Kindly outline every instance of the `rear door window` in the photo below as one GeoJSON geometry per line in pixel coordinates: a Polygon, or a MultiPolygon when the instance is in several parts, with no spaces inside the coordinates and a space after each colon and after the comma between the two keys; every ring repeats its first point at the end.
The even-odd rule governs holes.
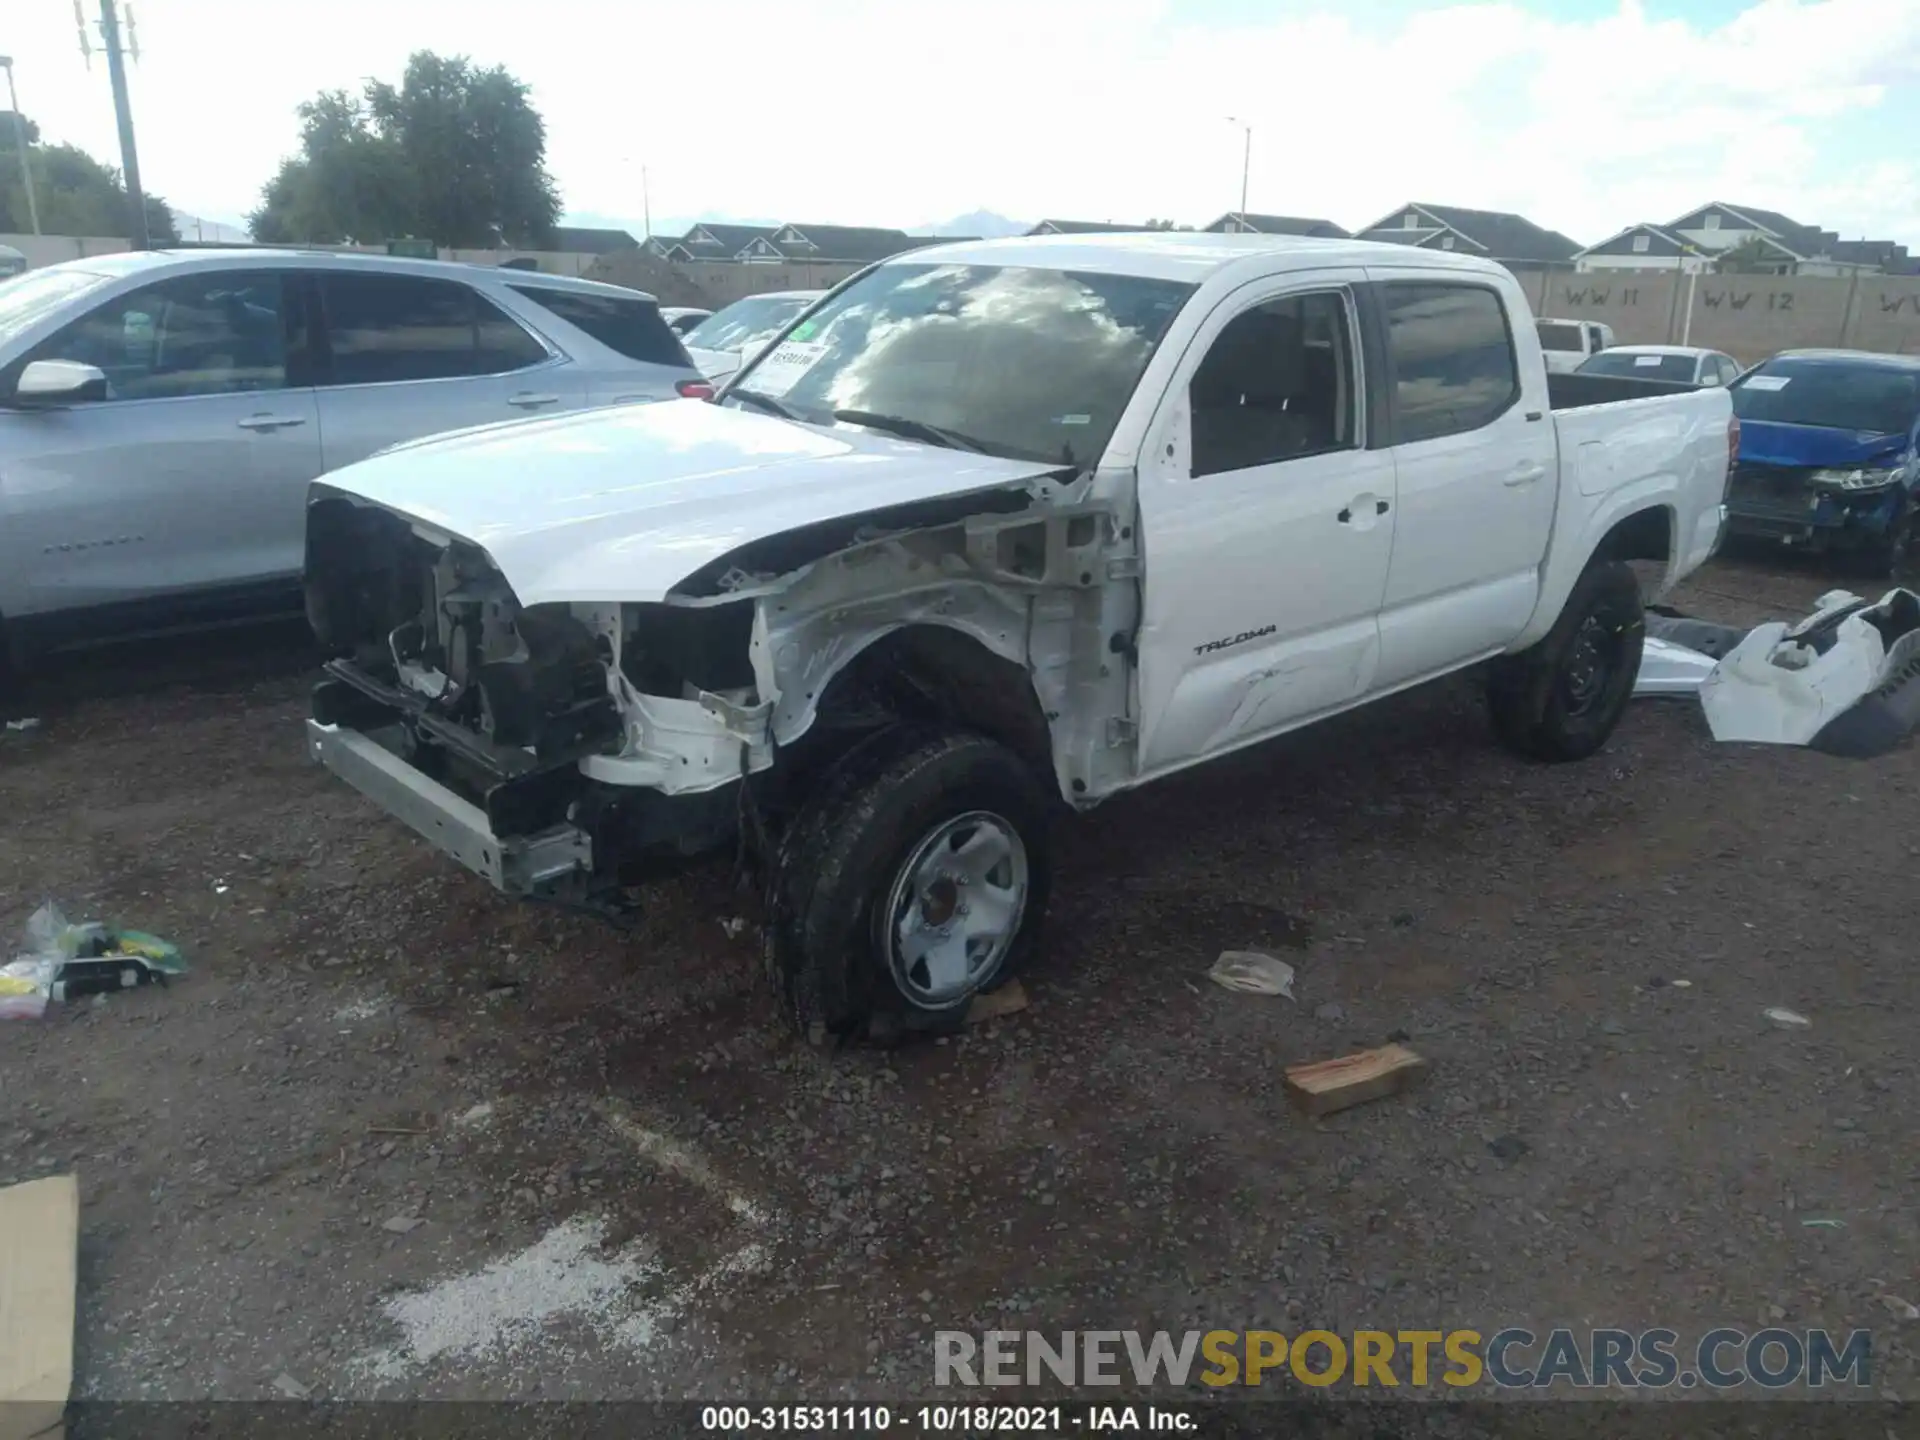
{"type": "Polygon", "coordinates": [[[1520,379],[1504,305],[1493,290],[1479,286],[1447,283],[1399,282],[1381,286],[1381,301],[1388,329],[1388,356],[1394,391],[1398,443],[1405,444],[1480,429],[1510,408],[1520,395],[1520,379]]]}
{"type": "Polygon", "coordinates": [[[549,288],[512,286],[512,291],[631,361],[690,369],[691,364],[677,335],[652,301],[632,300],[549,288]]]}
{"type": "Polygon", "coordinates": [[[414,276],[323,272],[320,282],[335,385],[373,384],[509,373],[547,360],[549,352],[520,325],[470,287],[456,282],[414,276]]]}

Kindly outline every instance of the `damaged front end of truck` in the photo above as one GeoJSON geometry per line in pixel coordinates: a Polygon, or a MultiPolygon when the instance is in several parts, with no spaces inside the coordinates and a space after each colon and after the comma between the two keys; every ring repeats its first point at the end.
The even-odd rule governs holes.
{"type": "MultiPolygon", "coordinates": [[[[1098,475],[1032,466],[1031,472],[938,495],[781,528],[778,521],[721,552],[684,543],[696,564],[669,585],[607,583],[605,599],[582,595],[598,582],[576,570],[519,565],[499,534],[470,539],[433,518],[323,483],[309,506],[306,608],[327,658],[307,728],[311,757],[505,893],[592,901],[677,861],[734,845],[863,733],[905,718],[951,718],[1004,740],[1073,801],[1110,791],[1128,768],[1129,650],[1139,611],[1131,484],[1104,485],[1098,475]]],[[[676,542],[637,520],[629,533],[599,540],[600,574],[625,574],[619,556],[659,556],[676,542]]]]}

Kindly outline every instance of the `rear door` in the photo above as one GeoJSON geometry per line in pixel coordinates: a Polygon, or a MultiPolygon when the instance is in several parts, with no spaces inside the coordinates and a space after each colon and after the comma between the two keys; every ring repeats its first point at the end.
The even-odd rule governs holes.
{"type": "Polygon", "coordinates": [[[1361,697],[1372,683],[1378,652],[1378,615],[1395,534],[1393,458],[1387,450],[1369,447],[1357,293],[1361,271],[1295,273],[1250,285],[1217,308],[1200,329],[1149,429],[1138,490],[1148,574],[1139,647],[1140,766],[1143,773],[1170,769],[1343,707],[1361,697]]]}
{"type": "Polygon", "coordinates": [[[1384,323],[1391,425],[1397,476],[1399,517],[1381,617],[1379,688],[1398,686],[1497,652],[1519,634],[1531,614],[1552,525],[1557,494],[1557,446],[1543,374],[1530,353],[1524,356],[1509,318],[1515,307],[1491,280],[1400,280],[1383,271],[1375,290],[1384,323]]]}
{"type": "Polygon", "coordinates": [[[250,267],[191,272],[154,282],[103,302],[45,340],[18,363],[60,358],[95,365],[109,376],[109,399],[60,409],[0,413],[0,448],[6,456],[12,548],[26,566],[27,613],[74,611],[173,597],[265,588],[297,580],[302,561],[304,495],[321,462],[306,313],[292,272],[250,267]]]}
{"type": "Polygon", "coordinates": [[[472,287],[453,279],[341,269],[316,271],[327,361],[318,396],[324,466],[330,472],[391,445],[451,430],[577,408],[586,400],[579,373],[558,351],[472,287]]]}

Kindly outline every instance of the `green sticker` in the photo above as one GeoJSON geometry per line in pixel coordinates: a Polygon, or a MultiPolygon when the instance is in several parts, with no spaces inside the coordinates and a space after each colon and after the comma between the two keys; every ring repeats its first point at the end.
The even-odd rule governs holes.
{"type": "Polygon", "coordinates": [[[813,322],[803,322],[792,331],[787,339],[798,342],[804,342],[810,339],[815,332],[817,328],[813,322]]]}

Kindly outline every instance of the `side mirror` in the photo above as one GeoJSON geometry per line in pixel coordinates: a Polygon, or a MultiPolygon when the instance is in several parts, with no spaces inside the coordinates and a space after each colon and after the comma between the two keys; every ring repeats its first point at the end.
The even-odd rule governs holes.
{"type": "Polygon", "coordinates": [[[28,364],[21,374],[11,399],[20,408],[50,408],[70,404],[108,400],[108,379],[98,367],[78,362],[59,360],[40,360],[28,364]]]}

